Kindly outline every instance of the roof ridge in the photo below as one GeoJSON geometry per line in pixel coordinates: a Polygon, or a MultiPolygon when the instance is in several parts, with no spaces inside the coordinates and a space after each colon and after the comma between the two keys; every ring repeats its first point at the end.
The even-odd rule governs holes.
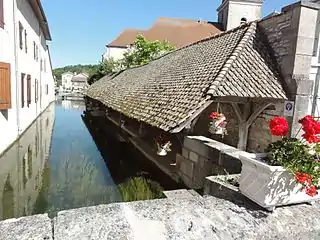
{"type": "MultiPolygon", "coordinates": [[[[207,37],[197,41],[184,46],[179,48],[177,48],[171,51],[167,52],[164,54],[152,60],[151,62],[156,60],[160,59],[165,56],[174,52],[187,48],[197,44],[211,40],[231,33],[237,31],[242,28],[250,26],[248,27],[250,27],[253,22],[250,22],[250,23],[239,25],[238,27],[231,29],[230,30],[219,33],[212,36],[207,37]]],[[[147,63],[143,65],[136,67],[142,67],[140,66],[148,65],[150,62],[147,63]]]]}
{"type": "Polygon", "coordinates": [[[231,67],[236,59],[237,59],[248,42],[253,33],[255,32],[257,28],[257,23],[255,22],[251,22],[248,28],[241,38],[231,54],[222,67],[219,72],[217,76],[209,87],[209,88],[205,94],[206,95],[212,95],[215,90],[216,86],[221,84],[221,82],[225,77],[231,67]]]}

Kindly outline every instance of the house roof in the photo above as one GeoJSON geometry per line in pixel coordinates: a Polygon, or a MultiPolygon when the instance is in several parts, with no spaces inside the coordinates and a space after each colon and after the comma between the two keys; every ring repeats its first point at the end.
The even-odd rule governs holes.
{"type": "Polygon", "coordinates": [[[287,99],[281,83],[283,82],[263,37],[256,27],[257,23],[253,22],[213,37],[205,39],[180,49],[171,52],[143,66],[126,70],[108,80],[104,79],[93,84],[86,94],[90,97],[100,101],[107,106],[129,117],[146,123],[166,131],[173,131],[193,116],[210,101],[211,97],[224,97],[228,96],[250,98],[287,99]],[[96,88],[100,91],[92,90],[96,88]]]}
{"type": "Polygon", "coordinates": [[[46,40],[52,40],[51,36],[47,19],[41,3],[41,0],[28,0],[30,5],[34,12],[39,22],[39,25],[43,33],[46,40]]]}
{"type": "Polygon", "coordinates": [[[153,41],[158,40],[162,41],[165,40],[169,42],[176,47],[179,48],[200,40],[204,38],[212,36],[221,32],[218,27],[218,24],[210,23],[206,21],[172,18],[160,17],[162,18],[157,19],[150,29],[144,31],[135,29],[127,29],[120,34],[117,38],[107,45],[109,47],[126,47],[135,42],[136,36],[140,34],[144,36],[147,40],[151,40],[153,41]]]}
{"type": "Polygon", "coordinates": [[[79,75],[74,76],[71,78],[71,82],[87,82],[87,77],[86,77],[83,75],[77,74],[79,75]]]}
{"type": "Polygon", "coordinates": [[[120,33],[120,34],[117,38],[107,45],[107,47],[127,47],[135,42],[137,35],[142,34],[143,34],[144,31],[143,30],[133,29],[125,29],[124,31],[120,33]]]}

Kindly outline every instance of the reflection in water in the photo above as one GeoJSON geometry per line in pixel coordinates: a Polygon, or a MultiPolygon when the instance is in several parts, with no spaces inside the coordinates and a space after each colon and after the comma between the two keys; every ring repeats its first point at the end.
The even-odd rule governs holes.
{"type": "MultiPolygon", "coordinates": [[[[162,186],[151,180],[149,175],[145,171],[125,148],[113,148],[113,141],[109,142],[107,146],[103,146],[104,150],[108,150],[111,155],[102,157],[86,126],[81,119],[81,114],[85,108],[83,102],[63,101],[58,101],[49,106],[12,147],[0,157],[0,219],[4,219],[48,212],[51,217],[61,210],[86,206],[116,202],[158,198],[162,196],[162,186]],[[122,153],[120,155],[113,153],[122,153]]],[[[104,135],[102,141],[106,140],[104,135]]]]}
{"type": "Polygon", "coordinates": [[[7,151],[3,155],[0,159],[1,168],[0,169],[0,199],[2,203],[0,206],[0,219],[3,219],[22,216],[28,214],[32,214],[34,205],[37,200],[38,194],[38,188],[42,186],[42,175],[48,156],[50,144],[48,148],[38,147],[43,145],[45,141],[50,143],[54,121],[54,106],[52,103],[48,108],[30,127],[12,147],[7,151]],[[44,129],[44,121],[45,117],[49,119],[48,127],[44,129]]]}

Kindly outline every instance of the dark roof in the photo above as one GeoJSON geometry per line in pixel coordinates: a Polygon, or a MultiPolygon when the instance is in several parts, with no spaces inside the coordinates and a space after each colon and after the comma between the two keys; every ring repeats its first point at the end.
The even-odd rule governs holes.
{"type": "Polygon", "coordinates": [[[147,30],[127,29],[120,34],[117,38],[107,45],[109,47],[126,47],[134,43],[136,36],[140,34],[144,36],[147,40],[151,40],[153,41],[157,40],[162,41],[166,40],[173,45],[178,48],[185,46],[200,40],[204,38],[210,37],[217,34],[221,32],[215,23],[210,23],[206,21],[184,19],[174,18],[170,18],[162,17],[157,19],[150,29],[147,30]]]}
{"type": "Polygon", "coordinates": [[[39,25],[43,33],[46,40],[52,40],[47,19],[44,11],[40,0],[28,0],[39,22],[39,25]]]}
{"type": "Polygon", "coordinates": [[[281,85],[282,79],[278,73],[275,63],[272,59],[267,45],[262,41],[262,37],[257,29],[256,21],[213,37],[203,40],[191,45],[177,50],[163,56],[143,66],[126,70],[108,80],[100,80],[89,88],[99,88],[99,91],[88,90],[87,96],[100,101],[107,106],[129,117],[167,131],[173,130],[185,122],[208,103],[211,97],[222,97],[229,96],[251,98],[286,99],[286,94],[281,85]]]}

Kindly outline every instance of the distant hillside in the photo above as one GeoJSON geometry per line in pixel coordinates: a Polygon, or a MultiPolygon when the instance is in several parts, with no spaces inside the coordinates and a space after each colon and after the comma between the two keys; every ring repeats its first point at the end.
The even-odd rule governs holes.
{"type": "Polygon", "coordinates": [[[90,75],[95,72],[96,72],[99,66],[99,64],[92,65],[94,64],[84,65],[79,64],[77,65],[71,65],[54,69],[53,70],[53,74],[57,80],[58,85],[61,85],[61,75],[66,72],[76,72],[78,73],[83,72],[89,75],[90,75]]]}

